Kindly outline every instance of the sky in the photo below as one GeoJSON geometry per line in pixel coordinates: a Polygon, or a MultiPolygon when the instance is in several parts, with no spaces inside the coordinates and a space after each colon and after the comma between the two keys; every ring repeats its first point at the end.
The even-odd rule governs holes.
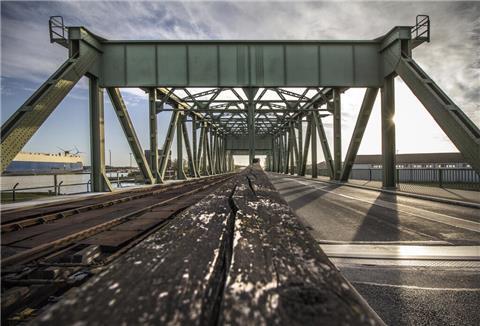
{"type": "MultiPolygon", "coordinates": [[[[23,103],[67,58],[67,50],[59,45],[49,43],[48,20],[51,15],[62,15],[67,26],[85,26],[91,31],[107,39],[192,39],[196,40],[219,39],[327,40],[358,39],[373,39],[386,33],[394,26],[414,25],[416,14],[429,14],[431,21],[431,43],[425,43],[414,50],[413,57],[430,76],[476,124],[480,126],[480,2],[367,2],[363,1],[351,2],[279,2],[227,1],[203,2],[196,1],[180,2],[92,2],[80,1],[58,2],[17,2],[1,1],[1,122],[5,122],[23,103]]],[[[76,146],[83,152],[84,164],[90,164],[89,147],[88,82],[84,77],[74,88],[26,145],[23,151],[58,152],[58,147],[69,148],[76,146]]],[[[397,153],[432,152],[449,152],[457,150],[405,84],[397,77],[395,81],[397,153]]],[[[107,165],[111,154],[113,165],[128,165],[130,149],[107,96],[105,100],[105,132],[107,165]]],[[[121,89],[143,149],[149,148],[147,95],[138,89],[121,89]]],[[[342,97],[342,149],[345,156],[365,89],[349,89],[342,97]]],[[[381,154],[380,101],[378,97],[358,154],[381,154]]],[[[159,140],[162,145],[170,117],[168,113],[160,113],[159,118],[159,140]]],[[[332,118],[325,118],[324,123],[332,147],[332,118]]],[[[319,161],[324,160],[319,148],[319,161]]]]}

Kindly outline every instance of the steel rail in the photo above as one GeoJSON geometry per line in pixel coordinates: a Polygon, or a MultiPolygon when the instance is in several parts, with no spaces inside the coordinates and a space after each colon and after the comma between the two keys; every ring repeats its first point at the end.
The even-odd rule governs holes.
{"type": "Polygon", "coordinates": [[[166,186],[154,191],[149,191],[147,190],[137,194],[131,195],[125,194],[127,196],[116,199],[78,207],[62,211],[58,211],[50,214],[14,220],[1,224],[1,234],[16,231],[28,227],[40,224],[42,224],[59,219],[69,217],[80,213],[112,206],[112,205],[155,195],[163,192],[179,188],[189,185],[193,185],[211,180],[214,180],[220,176],[214,176],[207,179],[201,179],[190,182],[178,184],[174,184],[166,186]]]}
{"type": "Polygon", "coordinates": [[[71,244],[73,242],[79,241],[96,234],[109,229],[114,226],[124,223],[132,218],[141,216],[144,213],[156,207],[164,205],[181,198],[209,188],[234,176],[227,176],[226,178],[204,185],[200,188],[194,189],[154,204],[145,207],[126,214],[111,220],[69,235],[57,240],[52,241],[24,251],[6,258],[2,260],[1,267],[3,268],[17,264],[28,262],[50,253],[51,250],[71,244]]]}

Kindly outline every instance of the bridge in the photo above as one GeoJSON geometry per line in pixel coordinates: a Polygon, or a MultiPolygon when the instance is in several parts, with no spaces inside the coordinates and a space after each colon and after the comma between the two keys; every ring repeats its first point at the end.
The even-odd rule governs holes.
{"type": "MultiPolygon", "coordinates": [[[[113,323],[272,323],[314,323],[383,324],[382,318],[394,323],[399,318],[380,298],[388,297],[387,292],[371,295],[377,285],[357,268],[371,263],[369,273],[379,273],[379,265],[391,267],[382,277],[391,282],[401,260],[409,267],[428,267],[431,260],[445,267],[479,268],[479,202],[407,195],[397,191],[394,78],[399,76],[417,97],[473,169],[480,175],[480,130],[412,58],[415,48],[430,40],[430,17],[419,15],[415,26],[398,26],[374,40],[322,41],[142,41],[108,40],[83,27],[65,26],[62,17],[54,16],[49,21],[50,41],[68,49],[68,58],[1,127],[2,172],[83,76],[89,79],[91,183],[95,196],[46,204],[2,210],[2,268],[5,272],[2,311],[12,320],[24,319],[25,307],[39,311],[33,315],[33,324],[109,321],[113,323]],[[108,95],[147,188],[114,192],[105,170],[104,92],[108,95]],[[381,96],[382,178],[381,190],[361,189],[348,182],[376,97],[381,96]],[[149,96],[149,151],[146,157],[121,94],[120,88],[140,88],[149,96]],[[346,155],[342,161],[342,94],[353,87],[366,89],[346,155]],[[167,182],[165,175],[176,137],[176,182],[167,182]],[[158,118],[167,111],[171,115],[165,140],[158,142],[158,118]],[[234,155],[248,155],[250,166],[241,172],[235,171],[234,155]],[[329,144],[322,119],[333,116],[333,148],[329,144]],[[326,176],[319,179],[317,141],[325,158],[326,176]],[[257,164],[259,155],[266,157],[264,170],[257,164]],[[47,303],[50,296],[62,297],[58,304],[47,303]]],[[[433,283],[406,285],[397,280],[390,288],[413,287],[420,290],[434,287],[433,283]]],[[[463,292],[478,295],[479,288],[468,289],[463,292]]],[[[475,283],[474,275],[465,277],[475,283]]]]}

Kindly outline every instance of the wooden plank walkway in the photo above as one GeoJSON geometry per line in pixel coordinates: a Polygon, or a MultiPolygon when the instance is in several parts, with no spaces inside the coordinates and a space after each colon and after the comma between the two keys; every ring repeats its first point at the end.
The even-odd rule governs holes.
{"type": "Polygon", "coordinates": [[[306,325],[310,324],[381,325],[381,321],[331,263],[274,188],[260,168],[249,168],[221,186],[216,191],[182,213],[162,229],[135,247],[81,287],[73,291],[34,320],[33,324],[81,324],[104,325],[128,324],[249,325],[281,324],[306,325]]]}

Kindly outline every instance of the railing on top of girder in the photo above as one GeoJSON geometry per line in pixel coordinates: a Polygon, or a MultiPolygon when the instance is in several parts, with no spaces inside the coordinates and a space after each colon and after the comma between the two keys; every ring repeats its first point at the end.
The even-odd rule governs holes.
{"type": "Polygon", "coordinates": [[[63,17],[61,16],[51,16],[49,20],[49,27],[50,43],[57,43],[63,46],[67,47],[68,45],[68,29],[64,24],[63,17]]]}
{"type": "Polygon", "coordinates": [[[416,41],[419,45],[420,44],[424,42],[430,42],[430,20],[428,15],[417,15],[416,18],[416,25],[411,28],[411,32],[412,40],[416,41]]]}

